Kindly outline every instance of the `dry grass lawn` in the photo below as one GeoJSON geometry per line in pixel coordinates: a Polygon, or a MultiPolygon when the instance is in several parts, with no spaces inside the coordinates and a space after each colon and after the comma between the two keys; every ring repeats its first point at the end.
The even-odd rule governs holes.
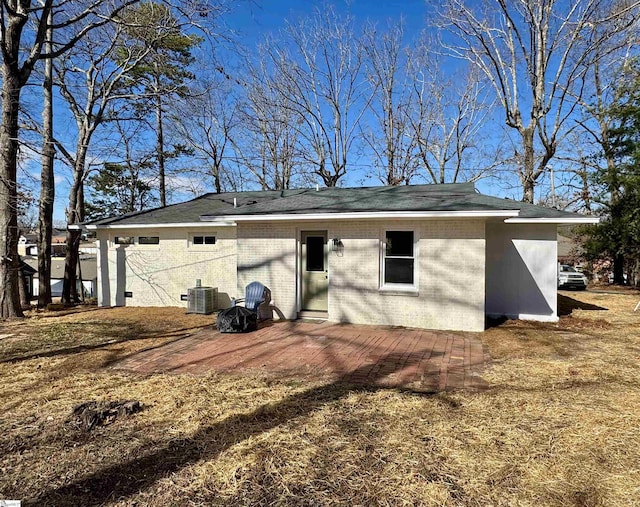
{"type": "Polygon", "coordinates": [[[185,314],[184,310],[117,308],[35,313],[23,321],[0,323],[0,499],[23,499],[23,505],[155,505],[283,505],[640,506],[640,312],[632,312],[640,296],[635,291],[615,294],[571,292],[560,298],[563,316],[558,324],[507,322],[482,334],[494,361],[483,375],[492,387],[486,391],[425,394],[243,374],[210,374],[203,376],[164,374],[143,376],[107,368],[110,364],[139,350],[160,345],[211,323],[211,317],[185,314]],[[89,400],[141,400],[145,410],[86,433],[66,423],[74,405],[89,400]]]}

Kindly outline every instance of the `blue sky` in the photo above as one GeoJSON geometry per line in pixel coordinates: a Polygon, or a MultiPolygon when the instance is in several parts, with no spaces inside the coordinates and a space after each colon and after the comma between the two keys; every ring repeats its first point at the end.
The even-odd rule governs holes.
{"type": "MultiPolygon", "coordinates": [[[[276,32],[285,25],[287,20],[294,22],[311,14],[317,8],[321,8],[328,3],[322,1],[264,0],[248,0],[234,5],[234,11],[225,17],[226,24],[237,36],[238,42],[250,52],[265,35],[271,32],[276,32]]],[[[407,42],[416,37],[427,25],[428,8],[426,0],[398,0],[382,1],[352,0],[348,2],[340,1],[330,2],[338,13],[351,14],[358,24],[372,21],[384,28],[390,19],[396,21],[403,18],[407,42]]],[[[54,220],[58,223],[64,221],[64,211],[68,196],[70,178],[68,170],[61,168],[57,176],[57,191],[54,220]]],[[[352,170],[342,182],[345,186],[368,185],[380,185],[379,180],[372,178],[368,178],[360,171],[352,170]]],[[[73,120],[61,110],[65,107],[61,103],[56,110],[56,128],[58,137],[64,136],[64,131],[73,120]]],[[[495,180],[478,183],[478,188],[484,193],[495,195],[505,195],[495,180]]],[[[350,164],[363,167],[372,163],[369,159],[358,159],[356,154],[350,157],[350,164]]],[[[29,173],[40,174],[39,159],[34,159],[29,165],[29,173]]],[[[174,197],[174,201],[191,197],[179,194],[174,197]]],[[[500,118],[496,117],[495,122],[500,123],[500,118]]],[[[506,193],[510,197],[520,197],[506,193]]]]}
{"type": "MultiPolygon", "coordinates": [[[[302,0],[267,0],[263,1],[248,1],[240,3],[228,19],[229,26],[239,31],[245,43],[249,43],[252,39],[257,40],[266,33],[277,30],[284,25],[286,19],[292,20],[309,15],[317,8],[327,5],[327,2],[302,0]]],[[[358,21],[371,20],[384,24],[390,18],[398,20],[402,15],[406,24],[407,34],[415,33],[423,28],[427,13],[427,4],[425,0],[352,0],[348,2],[341,1],[330,2],[338,12],[349,13],[355,17],[358,21]]]]}
{"type": "MultiPolygon", "coordinates": [[[[228,26],[236,31],[243,46],[250,48],[255,46],[269,33],[276,33],[289,22],[294,23],[300,19],[312,15],[315,9],[330,5],[339,13],[352,16],[359,25],[372,21],[384,30],[390,21],[395,23],[402,19],[405,36],[405,43],[409,43],[428,27],[430,8],[427,0],[355,0],[341,1],[277,0],[253,1],[249,0],[238,4],[234,12],[226,18],[228,26]]],[[[341,180],[341,184],[347,186],[370,185],[381,185],[380,181],[373,177],[366,177],[363,172],[353,169],[341,180]]],[[[506,191],[495,179],[491,181],[479,181],[476,185],[482,193],[519,198],[511,191],[506,191]]],[[[350,165],[355,166],[371,166],[372,160],[350,156],[350,165]]],[[[501,111],[497,110],[494,116],[494,123],[502,125],[501,111]]],[[[453,73],[457,65],[451,61],[446,64],[453,73]]],[[[494,138],[499,138],[501,134],[496,134],[494,138]]]]}

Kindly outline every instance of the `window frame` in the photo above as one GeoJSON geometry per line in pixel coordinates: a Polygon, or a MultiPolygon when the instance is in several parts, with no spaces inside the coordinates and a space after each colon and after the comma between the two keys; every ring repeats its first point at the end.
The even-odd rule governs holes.
{"type": "Polygon", "coordinates": [[[208,232],[190,232],[188,236],[187,243],[188,249],[200,251],[198,250],[208,251],[213,249],[217,247],[218,241],[218,235],[214,232],[206,231],[208,232]],[[195,240],[196,237],[201,237],[204,243],[196,243],[195,240]],[[213,243],[206,243],[206,238],[213,238],[213,243]]]}
{"type": "Polygon", "coordinates": [[[138,236],[137,239],[137,245],[144,247],[158,247],[160,244],[160,236],[138,236]],[[142,242],[141,239],[144,238],[157,238],[157,242],[142,242]]]}
{"type": "Polygon", "coordinates": [[[419,272],[418,268],[419,264],[419,238],[418,229],[409,227],[387,227],[381,230],[380,245],[379,290],[382,291],[417,293],[419,289],[419,272]],[[398,258],[413,259],[413,283],[385,283],[385,271],[386,265],[385,260],[388,258],[398,258]],[[387,232],[411,232],[413,235],[413,251],[411,257],[399,256],[386,256],[387,244],[387,232]]]}
{"type": "Polygon", "coordinates": [[[114,236],[113,239],[113,243],[114,245],[123,246],[134,245],[135,243],[135,236],[114,236]],[[120,239],[127,239],[130,241],[121,242],[120,239]]]}

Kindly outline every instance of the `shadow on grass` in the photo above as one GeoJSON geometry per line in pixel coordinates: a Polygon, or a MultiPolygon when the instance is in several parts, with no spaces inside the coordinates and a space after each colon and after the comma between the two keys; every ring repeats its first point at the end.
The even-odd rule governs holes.
{"type": "Polygon", "coordinates": [[[558,294],[557,298],[558,304],[558,316],[566,316],[571,314],[573,310],[601,311],[609,309],[603,307],[580,301],[564,295],[558,294]]]}
{"type": "MultiPolygon", "coordinates": [[[[134,457],[124,462],[107,466],[69,484],[47,490],[36,498],[24,501],[24,505],[57,505],[61,506],[92,505],[101,505],[108,500],[122,500],[151,486],[158,480],[200,461],[214,459],[227,449],[254,436],[261,434],[296,418],[303,417],[354,392],[373,392],[387,387],[375,385],[377,381],[395,372],[401,364],[419,361],[421,356],[407,357],[403,354],[392,353],[380,359],[381,366],[372,376],[369,365],[350,372],[334,382],[297,393],[275,403],[264,405],[247,414],[234,415],[198,430],[191,437],[175,439],[160,443],[160,447],[146,453],[142,450],[134,457]],[[368,385],[357,384],[353,381],[366,373],[371,381],[368,385]]],[[[413,391],[430,397],[434,392],[413,391]]]]}
{"type": "MultiPolygon", "coordinates": [[[[99,324],[100,331],[95,334],[105,337],[98,342],[84,345],[79,345],[68,347],[54,348],[47,350],[36,350],[20,354],[13,354],[9,353],[0,355],[0,364],[5,363],[12,364],[23,361],[40,358],[49,358],[82,353],[99,349],[123,343],[140,341],[158,338],[167,338],[174,337],[174,339],[160,345],[164,345],[168,343],[183,339],[191,335],[194,331],[208,327],[209,325],[196,326],[192,327],[173,330],[166,332],[146,333],[142,326],[134,325],[128,325],[125,330],[110,324],[99,324]]],[[[158,344],[139,351],[150,350],[159,346],[158,344]]],[[[119,358],[112,361],[113,362],[119,360],[119,358]]]]}
{"type": "MultiPolygon", "coordinates": [[[[558,293],[557,298],[557,313],[559,317],[570,315],[576,309],[590,311],[605,311],[609,309],[577,300],[562,294],[558,293]]],[[[485,329],[488,329],[500,326],[513,319],[504,316],[502,317],[487,317],[485,321],[485,329]]],[[[546,327],[550,324],[546,322],[540,322],[537,327],[546,327]]]]}

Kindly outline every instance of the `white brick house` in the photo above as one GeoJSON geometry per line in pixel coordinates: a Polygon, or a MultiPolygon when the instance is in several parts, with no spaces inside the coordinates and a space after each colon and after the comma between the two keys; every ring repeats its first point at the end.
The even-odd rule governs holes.
{"type": "Polygon", "coordinates": [[[484,330],[486,315],[556,321],[556,291],[557,223],[593,223],[593,218],[481,195],[469,183],[394,187],[276,191],[209,194],[187,202],[145,212],[84,224],[87,229],[96,230],[98,245],[98,303],[102,306],[185,306],[184,295],[197,279],[218,289],[218,307],[228,307],[231,297],[242,297],[245,285],[257,279],[271,289],[274,316],[291,319],[307,314],[333,321],[475,331],[484,330]]]}

